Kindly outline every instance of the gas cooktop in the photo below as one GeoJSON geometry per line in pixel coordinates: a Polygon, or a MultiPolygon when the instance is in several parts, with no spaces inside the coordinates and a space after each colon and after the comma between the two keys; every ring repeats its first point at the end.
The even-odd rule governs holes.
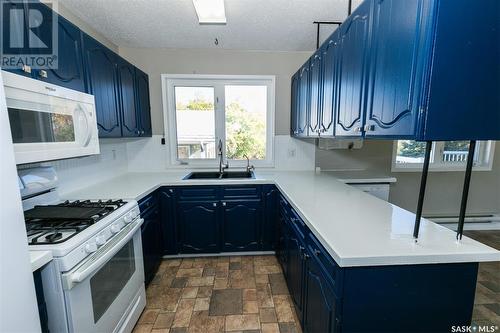
{"type": "Polygon", "coordinates": [[[96,201],[86,200],[82,201],[78,200],[76,201],[68,201],[55,205],[42,205],[36,206],[32,209],[25,211],[25,219],[28,238],[29,245],[59,244],[69,239],[105,217],[120,207],[127,203],[122,200],[100,200],[96,201]]]}

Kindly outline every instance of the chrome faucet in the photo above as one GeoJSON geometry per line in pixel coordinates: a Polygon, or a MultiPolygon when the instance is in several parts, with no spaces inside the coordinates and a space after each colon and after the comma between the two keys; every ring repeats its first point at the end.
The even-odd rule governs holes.
{"type": "Polygon", "coordinates": [[[248,156],[245,154],[246,155],[242,155],[246,158],[247,161],[246,172],[249,173],[253,170],[255,170],[255,167],[252,165],[250,165],[250,161],[248,156]]]}
{"type": "Polygon", "coordinates": [[[223,163],[223,152],[222,141],[220,138],[218,145],[219,166],[219,170],[220,178],[222,178],[224,171],[224,170],[229,168],[229,164],[226,160],[226,163],[223,163]]]}

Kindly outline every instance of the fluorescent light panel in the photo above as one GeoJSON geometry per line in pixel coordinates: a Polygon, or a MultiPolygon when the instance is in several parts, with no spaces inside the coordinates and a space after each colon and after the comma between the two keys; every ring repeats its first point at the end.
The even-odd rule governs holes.
{"type": "Polygon", "coordinates": [[[224,0],[192,0],[197,14],[198,18],[200,24],[226,24],[226,18],[225,13],[224,0]]]}

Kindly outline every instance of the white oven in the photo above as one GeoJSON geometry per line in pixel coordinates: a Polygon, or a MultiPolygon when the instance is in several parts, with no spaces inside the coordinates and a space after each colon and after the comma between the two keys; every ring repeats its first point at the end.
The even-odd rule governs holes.
{"type": "Polygon", "coordinates": [[[19,75],[3,71],[6,100],[16,159],[17,164],[29,163],[91,155],[99,153],[99,145],[94,96],[19,75]]]}
{"type": "Polygon", "coordinates": [[[68,332],[131,332],[146,302],[145,296],[143,260],[140,228],[143,221],[139,216],[119,232],[107,243],[78,265],[69,271],[62,274],[62,286],[66,308],[68,332]]]}

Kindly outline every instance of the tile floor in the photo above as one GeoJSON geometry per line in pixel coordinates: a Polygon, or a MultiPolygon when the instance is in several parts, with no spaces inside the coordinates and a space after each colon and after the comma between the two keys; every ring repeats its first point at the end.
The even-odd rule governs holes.
{"type": "Polygon", "coordinates": [[[286,284],[279,265],[275,256],[236,256],[234,257],[223,257],[172,259],[163,261],[156,276],[147,289],[147,305],[133,332],[206,333],[218,332],[275,333],[300,333],[300,328],[286,284]]]}
{"type": "MultiPolygon", "coordinates": [[[[476,290],[475,301],[473,315],[473,322],[479,325],[495,325],[500,327],[500,262],[494,262],[492,263],[479,263],[478,280],[476,290]]],[[[500,250],[500,230],[486,230],[484,231],[465,231],[464,235],[500,250]]]]}
{"type": "MultiPolygon", "coordinates": [[[[300,328],[286,284],[276,257],[272,256],[238,256],[236,257],[223,257],[172,259],[163,261],[156,276],[147,289],[147,305],[133,332],[194,333],[238,332],[255,333],[301,333],[300,328]]],[[[480,325],[500,325],[500,263],[480,263],[473,316],[473,323],[480,325]]],[[[466,231],[465,235],[500,250],[500,231],[466,231]]]]}

